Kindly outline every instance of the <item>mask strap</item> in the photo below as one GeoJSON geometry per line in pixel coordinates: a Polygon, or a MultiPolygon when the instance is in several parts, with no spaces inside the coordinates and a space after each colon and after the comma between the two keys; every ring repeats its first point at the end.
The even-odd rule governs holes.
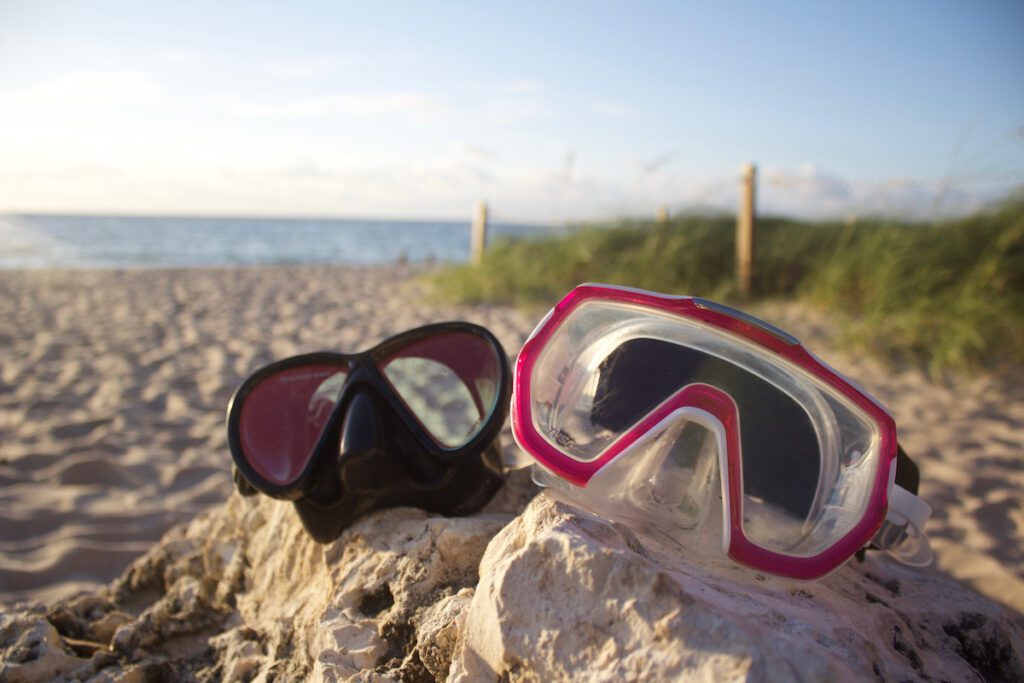
{"type": "Polygon", "coordinates": [[[905,452],[899,444],[897,444],[897,466],[895,480],[896,485],[915,495],[918,493],[920,480],[920,472],[918,467],[905,452]]]}
{"type": "Polygon", "coordinates": [[[233,481],[236,488],[241,495],[245,497],[255,496],[258,492],[246,478],[242,474],[238,468],[233,466],[232,471],[233,481]]]}

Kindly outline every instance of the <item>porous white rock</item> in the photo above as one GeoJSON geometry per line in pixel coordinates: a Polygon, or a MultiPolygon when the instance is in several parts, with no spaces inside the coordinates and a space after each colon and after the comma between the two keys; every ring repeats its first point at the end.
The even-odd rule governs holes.
{"type": "Polygon", "coordinates": [[[406,508],[377,512],[361,520],[329,546],[317,545],[305,535],[290,505],[263,497],[238,498],[173,531],[104,591],[50,605],[0,611],[0,681],[84,680],[99,681],[187,680],[439,681],[666,680],[914,680],[1011,680],[1022,678],[1022,635],[1003,609],[943,576],[902,568],[880,557],[852,563],[820,582],[796,583],[757,574],[716,556],[667,547],[542,494],[519,472],[485,511],[466,518],[445,518],[406,508]]]}
{"type": "Polygon", "coordinates": [[[491,542],[480,566],[480,576],[451,672],[450,681],[650,680],[839,681],[878,678],[885,680],[1018,680],[1023,678],[1021,633],[1000,607],[945,578],[907,569],[879,557],[850,563],[819,582],[795,582],[762,575],[701,552],[697,563],[683,559],[693,549],[669,548],[542,493],[491,542]]]}
{"type": "Polygon", "coordinates": [[[55,627],[38,612],[22,612],[0,615],[0,640],[3,644],[3,656],[0,665],[0,680],[9,683],[52,680],[88,666],[89,661],[79,657],[63,642],[55,627]]]}
{"type": "Polygon", "coordinates": [[[47,681],[63,675],[66,680],[124,681],[161,679],[234,680],[432,680],[446,677],[463,618],[478,579],[478,563],[492,537],[522,509],[535,490],[525,473],[517,473],[484,510],[471,517],[447,518],[408,508],[380,511],[363,518],[331,544],[319,545],[306,536],[291,505],[264,497],[232,496],[226,504],[168,533],[152,550],[131,565],[123,576],[98,594],[66,600],[48,608],[42,605],[0,612],[0,681],[47,681]],[[95,651],[84,657],[70,644],[95,651]]]}

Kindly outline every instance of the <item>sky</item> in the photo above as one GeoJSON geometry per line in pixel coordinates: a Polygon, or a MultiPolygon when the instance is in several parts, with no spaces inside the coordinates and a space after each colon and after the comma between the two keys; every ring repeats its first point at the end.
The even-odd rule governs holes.
{"type": "Polygon", "coordinates": [[[464,218],[484,199],[497,219],[550,223],[582,219],[735,206],[740,168],[746,161],[758,164],[758,210],[811,217],[885,213],[920,216],[971,211],[1024,184],[1024,2],[753,3],[603,2],[428,3],[424,2],[161,2],[0,0],[0,212],[464,218]]]}

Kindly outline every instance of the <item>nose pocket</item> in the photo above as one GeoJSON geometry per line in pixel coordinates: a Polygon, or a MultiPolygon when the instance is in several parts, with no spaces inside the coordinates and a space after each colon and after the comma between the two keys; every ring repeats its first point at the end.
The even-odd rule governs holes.
{"type": "Polygon", "coordinates": [[[348,406],[342,423],[339,447],[340,458],[342,461],[347,457],[358,454],[368,454],[381,449],[382,443],[382,435],[377,412],[371,397],[364,393],[359,393],[352,398],[348,406]]]}
{"type": "Polygon", "coordinates": [[[398,483],[404,481],[405,475],[393,449],[388,447],[380,411],[373,397],[366,393],[359,393],[352,397],[346,408],[340,429],[337,466],[346,493],[350,495],[365,495],[384,492],[397,487],[398,483]]]}
{"type": "Polygon", "coordinates": [[[681,529],[693,529],[703,522],[711,505],[716,502],[717,442],[712,431],[693,421],[683,420],[663,430],[649,445],[635,483],[631,490],[629,504],[681,529]]]}
{"type": "Polygon", "coordinates": [[[612,518],[635,523],[653,534],[680,544],[691,531],[704,537],[720,539],[722,531],[722,476],[719,471],[723,461],[718,450],[725,445],[720,423],[705,411],[691,407],[683,407],[674,412],[611,460],[592,477],[585,488],[576,487],[555,476],[539,472],[539,483],[565,492],[586,502],[586,506],[612,518]]]}

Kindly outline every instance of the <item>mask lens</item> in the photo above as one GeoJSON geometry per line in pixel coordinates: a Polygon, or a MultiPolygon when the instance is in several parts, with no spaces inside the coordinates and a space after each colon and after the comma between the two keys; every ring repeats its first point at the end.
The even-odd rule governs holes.
{"type": "Polygon", "coordinates": [[[707,384],[724,391],[736,404],[740,417],[744,510],[756,512],[752,519],[772,515],[774,532],[795,529],[797,536],[811,507],[817,489],[820,458],[819,443],[808,414],[789,396],[758,377],[720,358],[696,349],[657,339],[637,338],[623,342],[601,362],[593,405],[592,422],[616,432],[623,432],[684,386],[697,383],[707,384]]]}
{"type": "Polygon", "coordinates": [[[238,428],[241,447],[247,461],[260,476],[278,485],[286,485],[294,482],[306,467],[333,409],[346,378],[346,369],[338,366],[322,365],[310,365],[282,370],[263,379],[248,392],[241,407],[238,428]]]}
{"type": "Polygon", "coordinates": [[[484,426],[495,410],[500,372],[500,366],[496,350],[486,339],[470,333],[451,332],[434,335],[407,345],[381,362],[380,369],[407,407],[438,444],[448,448],[457,448],[471,440],[484,426]]]}

